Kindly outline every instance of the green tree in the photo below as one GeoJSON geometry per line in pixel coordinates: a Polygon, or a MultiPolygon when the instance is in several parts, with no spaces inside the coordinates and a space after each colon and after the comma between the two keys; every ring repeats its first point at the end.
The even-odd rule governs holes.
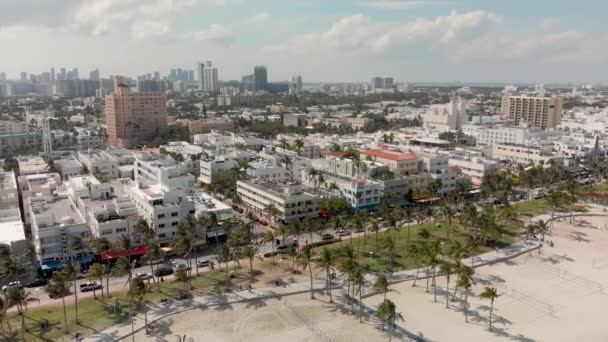
{"type": "MultiPolygon", "coordinates": [[[[89,273],[87,275],[87,280],[91,282],[94,281],[98,280],[102,285],[103,281],[103,277],[105,272],[104,266],[98,263],[94,263],[89,269],[89,273]]],[[[104,298],[103,286],[100,290],[101,291],[102,301],[104,298]]],[[[93,290],[94,298],[97,298],[96,294],[96,290],[94,287],[93,290]]]]}
{"type": "Polygon", "coordinates": [[[386,276],[382,274],[381,274],[377,276],[373,286],[375,290],[381,291],[383,294],[383,300],[386,300],[386,297],[389,290],[389,285],[390,285],[386,276]]]}
{"type": "Polygon", "coordinates": [[[276,264],[275,259],[275,236],[273,232],[269,230],[266,233],[264,236],[264,242],[266,243],[270,243],[272,250],[272,263],[273,265],[276,264]]]}
{"type": "Polygon", "coordinates": [[[470,289],[474,283],[473,274],[473,269],[468,267],[461,269],[458,275],[457,286],[463,289],[464,297],[464,308],[465,322],[468,322],[468,315],[469,307],[468,296],[470,292],[470,289]]]}
{"type": "Polygon", "coordinates": [[[362,294],[365,283],[365,278],[360,268],[357,268],[357,269],[353,275],[353,286],[357,286],[357,292],[359,295],[359,317],[360,323],[363,323],[363,320],[362,315],[363,311],[362,294]]]}
{"type": "Polygon", "coordinates": [[[490,308],[489,319],[489,329],[491,332],[492,328],[493,308],[495,300],[499,297],[499,295],[496,288],[490,287],[485,287],[483,291],[479,296],[481,299],[485,299],[489,300],[491,304],[490,308]]]}
{"type": "MultiPolygon", "coordinates": [[[[129,257],[123,256],[118,259],[111,271],[112,275],[116,277],[119,277],[127,275],[128,277],[126,284],[131,284],[132,274],[132,265],[129,259],[129,257]]],[[[105,292],[109,293],[109,287],[105,292]]]]}
{"type": "Polygon", "coordinates": [[[384,323],[382,328],[384,328],[385,323],[389,328],[389,342],[392,340],[393,330],[395,326],[395,322],[397,318],[401,318],[401,316],[396,310],[396,305],[391,300],[385,299],[379,306],[376,312],[376,316],[384,323]]]}
{"type": "Polygon", "coordinates": [[[310,289],[311,299],[315,300],[314,293],[313,281],[312,264],[312,248],[308,246],[305,247],[305,248],[301,250],[298,256],[298,260],[300,265],[301,265],[303,270],[309,269],[310,283],[310,289]]]}
{"type": "Polygon", "coordinates": [[[108,298],[112,298],[111,297],[109,286],[109,280],[111,273],[110,263],[110,259],[106,254],[111,251],[111,244],[107,238],[93,238],[88,242],[95,254],[102,256],[101,257],[102,260],[105,254],[106,258],[106,269],[105,267],[106,275],[106,291],[108,298]]]}
{"type": "Polygon", "coordinates": [[[65,297],[70,294],[70,289],[71,285],[68,280],[69,279],[63,271],[59,271],[54,273],[46,288],[46,290],[51,298],[61,298],[62,300],[63,311],[64,321],[64,332],[68,334],[68,328],[67,313],[65,301],[65,297]]]}
{"type": "Polygon", "coordinates": [[[327,247],[323,247],[321,250],[320,257],[317,263],[317,267],[325,271],[326,277],[326,291],[328,294],[330,303],[333,303],[332,292],[331,293],[332,288],[331,283],[331,272],[336,263],[336,258],[334,253],[327,247]]]}
{"type": "Polygon", "coordinates": [[[77,283],[76,281],[80,271],[80,265],[73,263],[69,261],[65,261],[63,265],[62,270],[66,276],[68,280],[72,281],[73,287],[74,302],[75,316],[75,320],[76,324],[79,324],[78,313],[78,304],[77,287],[77,283]]]}
{"type": "Polygon", "coordinates": [[[450,290],[449,288],[451,277],[455,270],[455,266],[449,262],[445,262],[441,264],[440,269],[440,273],[446,276],[446,308],[449,308],[449,296],[450,290]]]}
{"type": "Polygon", "coordinates": [[[243,255],[241,256],[247,258],[249,262],[249,269],[250,267],[249,276],[249,283],[250,287],[253,282],[254,271],[253,266],[253,262],[255,255],[255,249],[252,245],[248,245],[243,248],[241,255],[243,255]]]}
{"type": "Polygon", "coordinates": [[[16,306],[19,314],[21,318],[21,330],[23,341],[26,341],[26,336],[25,313],[27,310],[27,305],[32,302],[40,300],[31,296],[31,293],[27,292],[23,289],[15,287],[12,287],[7,290],[6,296],[8,300],[10,306],[16,306]]]}

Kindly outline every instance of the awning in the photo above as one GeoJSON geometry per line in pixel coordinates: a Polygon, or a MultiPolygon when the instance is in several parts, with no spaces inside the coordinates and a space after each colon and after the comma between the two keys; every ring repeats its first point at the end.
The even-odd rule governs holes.
{"type": "Polygon", "coordinates": [[[55,270],[60,268],[62,264],[58,261],[49,261],[51,262],[46,262],[41,264],[41,267],[42,271],[50,271],[55,270]]]}
{"type": "Polygon", "coordinates": [[[124,250],[105,252],[101,254],[101,260],[116,259],[121,257],[130,256],[135,256],[142,255],[146,254],[148,250],[147,246],[143,245],[129,250],[124,250]]]}

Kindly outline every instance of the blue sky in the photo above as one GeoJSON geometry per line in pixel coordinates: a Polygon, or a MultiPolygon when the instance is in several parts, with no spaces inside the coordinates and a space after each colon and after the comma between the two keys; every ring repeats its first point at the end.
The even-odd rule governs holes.
{"type": "Polygon", "coordinates": [[[403,82],[414,81],[593,82],[606,82],[608,78],[608,51],[607,24],[608,1],[595,0],[580,2],[554,0],[228,0],[0,0],[0,46],[7,47],[0,58],[0,69],[14,78],[20,71],[41,72],[51,67],[79,67],[83,72],[99,66],[103,75],[118,74],[132,75],[156,71],[166,74],[171,67],[192,68],[200,60],[211,60],[219,67],[221,79],[238,79],[256,64],[268,65],[270,79],[283,80],[300,73],[306,81],[364,81],[375,75],[390,75],[403,82]]]}

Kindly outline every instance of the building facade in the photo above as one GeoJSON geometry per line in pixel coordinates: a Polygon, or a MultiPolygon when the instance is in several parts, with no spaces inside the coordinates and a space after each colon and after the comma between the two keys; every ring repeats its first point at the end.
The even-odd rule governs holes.
{"type": "Polygon", "coordinates": [[[529,127],[548,128],[554,128],[561,124],[562,106],[562,99],[560,96],[540,97],[505,95],[506,98],[502,102],[501,112],[507,114],[508,118],[516,125],[524,124],[529,127]]]}

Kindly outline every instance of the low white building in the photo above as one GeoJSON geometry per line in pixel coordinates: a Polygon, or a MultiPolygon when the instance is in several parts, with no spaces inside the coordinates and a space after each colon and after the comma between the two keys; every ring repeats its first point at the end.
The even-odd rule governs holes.
{"type": "Polygon", "coordinates": [[[192,163],[192,160],[188,160],[181,163],[177,162],[171,158],[160,154],[149,152],[139,152],[135,154],[135,161],[134,178],[137,183],[148,186],[156,184],[163,186],[169,189],[182,189],[187,192],[194,187],[195,177],[188,172],[188,167],[186,162],[192,163]]]}
{"type": "Polygon", "coordinates": [[[83,166],[77,158],[72,155],[67,155],[54,160],[54,164],[56,169],[61,176],[62,180],[65,181],[69,180],[71,177],[78,176],[83,174],[83,166]]]}
{"type": "Polygon", "coordinates": [[[307,217],[310,218],[318,217],[319,213],[319,205],[321,198],[321,193],[313,188],[304,186],[295,182],[288,183],[276,182],[264,182],[256,180],[249,181],[237,181],[237,192],[244,204],[251,210],[259,215],[266,216],[265,209],[271,205],[275,207],[279,212],[278,217],[281,221],[287,222],[307,217]]]}
{"type": "Polygon", "coordinates": [[[529,146],[506,144],[497,144],[492,146],[491,153],[491,158],[498,160],[507,160],[526,165],[534,164],[536,165],[542,162],[543,164],[548,166],[552,164],[559,165],[563,164],[563,157],[553,154],[551,146],[529,146]]]}
{"type": "Polygon", "coordinates": [[[473,186],[481,186],[484,176],[498,173],[502,165],[496,161],[488,160],[480,156],[474,156],[463,154],[457,155],[452,153],[449,157],[449,166],[457,168],[460,172],[462,174],[470,179],[473,186]]]}
{"type": "Polygon", "coordinates": [[[431,105],[428,111],[423,116],[424,127],[432,128],[445,131],[452,130],[460,130],[468,121],[467,113],[466,111],[467,101],[461,98],[453,99],[447,104],[437,104],[431,105]]]}
{"type": "Polygon", "coordinates": [[[24,225],[21,219],[21,212],[19,202],[19,197],[16,179],[14,172],[0,172],[0,242],[9,245],[14,256],[21,256],[26,252],[27,242],[25,234],[24,225]]]}
{"type": "Polygon", "coordinates": [[[236,166],[236,161],[231,159],[226,158],[227,157],[223,156],[219,157],[206,159],[200,159],[199,164],[200,174],[197,180],[205,184],[210,184],[214,177],[216,175],[221,172],[228,171],[236,166]]]}
{"type": "Polygon", "coordinates": [[[36,156],[20,156],[16,158],[19,166],[19,175],[22,176],[41,174],[49,172],[49,168],[47,163],[42,157],[36,156]]]}
{"type": "Polygon", "coordinates": [[[185,220],[187,216],[196,214],[194,202],[186,193],[183,188],[170,189],[159,184],[154,184],[149,186],[139,185],[135,182],[129,179],[120,179],[112,183],[118,196],[127,196],[135,205],[138,215],[147,222],[149,226],[156,230],[156,240],[162,245],[169,245],[172,241],[175,235],[178,225],[185,220]]]}

